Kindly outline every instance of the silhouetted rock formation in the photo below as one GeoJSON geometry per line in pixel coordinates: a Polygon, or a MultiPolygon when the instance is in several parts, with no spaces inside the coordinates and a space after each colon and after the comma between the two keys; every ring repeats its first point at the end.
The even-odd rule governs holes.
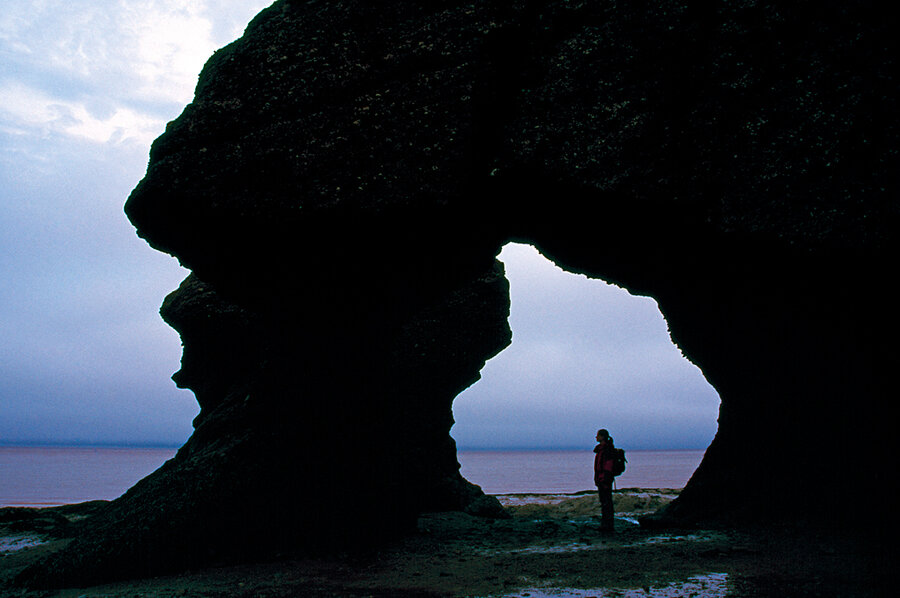
{"type": "Polygon", "coordinates": [[[195,100],[153,145],[147,174],[125,208],[142,237],[195,272],[163,305],[163,315],[182,335],[185,347],[178,384],[194,390],[202,408],[193,437],[174,459],[113,504],[97,533],[84,535],[40,573],[51,583],[154,572],[252,554],[264,547],[351,541],[405,528],[420,510],[491,504],[459,476],[450,429],[453,396],[477,379],[480,366],[509,343],[507,286],[494,256],[509,239],[532,243],[559,265],[656,297],[678,345],[703,371],[722,397],[718,433],[696,475],[666,515],[682,523],[797,516],[789,504],[769,504],[769,492],[800,496],[810,488],[830,488],[810,520],[847,519],[848,485],[886,479],[888,377],[897,366],[897,319],[885,289],[897,257],[895,32],[872,2],[792,2],[342,2],[280,0],[256,17],[243,38],[214,54],[201,74],[195,100]]]}

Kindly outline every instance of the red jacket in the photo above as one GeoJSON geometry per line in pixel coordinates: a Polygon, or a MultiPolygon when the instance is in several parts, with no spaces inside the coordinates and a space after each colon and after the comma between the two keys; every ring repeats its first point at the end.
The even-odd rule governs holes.
{"type": "Polygon", "coordinates": [[[613,472],[613,464],[614,458],[612,442],[606,442],[598,445],[594,448],[595,455],[594,464],[594,477],[595,485],[600,486],[612,486],[614,478],[613,472]]]}

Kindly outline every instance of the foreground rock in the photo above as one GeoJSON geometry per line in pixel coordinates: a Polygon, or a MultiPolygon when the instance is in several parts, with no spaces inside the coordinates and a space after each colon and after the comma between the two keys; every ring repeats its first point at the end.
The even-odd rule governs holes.
{"type": "Polygon", "coordinates": [[[242,39],[212,56],[201,75],[195,100],[153,145],[147,175],[128,200],[126,212],[149,244],[177,256],[194,274],[163,304],[163,316],[183,335],[184,357],[176,383],[194,390],[201,407],[194,435],[176,458],[120,499],[62,554],[21,576],[28,583],[48,585],[177,570],[215,561],[254,558],[266,550],[358,544],[412,530],[419,512],[443,509],[496,511],[496,505],[460,477],[450,430],[452,398],[477,379],[480,366],[509,343],[507,287],[495,254],[509,239],[533,243],[557,264],[656,298],[678,343],[722,396],[718,434],[690,484],[665,513],[668,522],[765,521],[785,516],[856,529],[847,482],[886,483],[890,417],[899,318],[884,285],[896,267],[898,233],[895,33],[885,15],[866,2],[729,3],[499,2],[306,2],[281,0],[255,18],[242,39]],[[802,497],[825,482],[830,487],[813,504],[802,497]]]}
{"type": "MultiPolygon", "coordinates": [[[[376,550],[351,551],[313,558],[294,555],[236,566],[218,566],[182,574],[76,589],[28,593],[1,584],[40,547],[0,556],[0,594],[28,598],[75,598],[81,596],[128,597],[139,596],[269,596],[356,597],[431,596],[621,596],[662,597],[699,595],[707,597],[834,596],[858,597],[891,596],[895,593],[887,572],[897,552],[881,553],[872,546],[832,534],[794,527],[769,527],[740,531],[705,529],[653,531],[619,518],[616,534],[600,533],[596,497],[590,493],[564,496],[500,496],[512,516],[504,520],[487,519],[458,512],[428,513],[420,517],[413,532],[376,550]]],[[[619,516],[631,519],[672,498],[677,491],[622,490],[614,493],[619,516]]]]}

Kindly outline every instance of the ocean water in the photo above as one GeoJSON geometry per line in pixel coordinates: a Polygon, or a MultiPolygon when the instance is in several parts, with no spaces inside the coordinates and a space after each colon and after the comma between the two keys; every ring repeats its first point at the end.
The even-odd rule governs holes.
{"type": "Polygon", "coordinates": [[[155,470],[175,454],[176,449],[144,448],[38,447],[0,447],[0,506],[23,506],[40,507],[75,503],[99,499],[110,500],[118,497],[139,480],[155,470]]]}
{"type": "MultiPolygon", "coordinates": [[[[486,494],[532,493],[571,493],[595,488],[593,480],[593,446],[582,450],[458,451],[462,476],[481,487],[486,494]]],[[[683,488],[702,460],[705,450],[628,450],[625,455],[628,460],[625,473],[616,478],[616,488],[683,488]]]]}
{"type": "MultiPolygon", "coordinates": [[[[110,500],[118,497],[136,482],[156,469],[175,454],[175,449],[143,448],[0,447],[0,506],[51,506],[99,499],[110,500]]],[[[582,451],[460,451],[458,455],[463,475],[489,494],[534,493],[570,493],[593,488],[593,454],[589,448],[582,451]]],[[[682,488],[701,460],[704,450],[686,451],[627,451],[628,465],[624,474],[617,478],[617,488],[682,488]]]]}

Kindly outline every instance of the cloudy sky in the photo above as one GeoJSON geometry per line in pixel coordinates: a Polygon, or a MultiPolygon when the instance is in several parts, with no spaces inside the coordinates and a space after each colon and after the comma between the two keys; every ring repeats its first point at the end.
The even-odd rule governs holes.
{"type": "Polygon", "coordinates": [[[515,447],[582,447],[592,444],[597,428],[608,428],[619,446],[638,448],[706,448],[715,433],[719,398],[697,367],[686,360],[669,338],[667,326],[653,298],[633,296],[619,287],[563,271],[544,258],[531,246],[509,244],[500,254],[510,280],[512,345],[489,362],[482,371],[482,379],[459,396],[454,405],[456,424],[451,432],[460,446],[486,448],[515,447]]]}
{"type": "MultiPolygon", "coordinates": [[[[121,210],[126,197],[144,173],[150,143],[190,100],[200,67],[213,51],[238,37],[253,15],[269,4],[269,0],[4,0],[0,18],[0,443],[179,445],[189,436],[197,407],[190,392],[177,390],[169,377],[179,367],[179,336],[161,321],[157,312],[162,299],[187,274],[174,259],[153,250],[137,237],[121,210]]],[[[651,299],[632,297],[620,289],[560,271],[527,246],[509,246],[502,255],[511,281],[513,345],[487,365],[481,381],[456,400],[453,434],[461,447],[585,446],[599,426],[608,427],[621,443],[639,448],[704,447],[714,435],[719,397],[668,340],[666,325],[651,299]]]]}

